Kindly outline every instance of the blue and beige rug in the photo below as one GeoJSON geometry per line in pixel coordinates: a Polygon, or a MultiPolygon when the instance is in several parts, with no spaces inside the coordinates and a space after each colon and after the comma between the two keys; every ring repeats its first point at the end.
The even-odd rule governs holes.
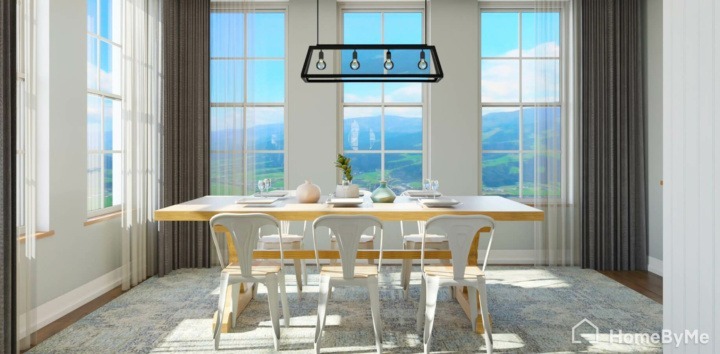
{"type": "MultiPolygon", "coordinates": [[[[619,343],[618,337],[610,337],[610,330],[627,334],[649,334],[661,332],[663,306],[594,271],[575,268],[522,267],[491,267],[488,271],[488,299],[494,324],[493,331],[496,352],[646,352],[661,351],[661,346],[641,341],[619,343]],[[573,344],[572,327],[586,318],[599,328],[597,337],[591,325],[586,322],[577,328],[573,344]]],[[[162,278],[152,277],[34,348],[29,353],[151,353],[214,352],[211,329],[219,288],[219,268],[178,270],[162,278]]],[[[367,294],[362,289],[340,288],[335,290],[328,306],[328,318],[322,341],[323,352],[374,352],[374,338],[367,294]]],[[[422,334],[415,331],[415,316],[419,294],[419,273],[414,272],[410,300],[404,300],[399,285],[399,266],[384,266],[380,281],[385,352],[408,353],[422,351],[422,334]]],[[[287,280],[292,319],[289,328],[281,328],[280,352],[312,352],[317,308],[317,275],[309,265],[309,285],[304,287],[302,298],[298,298],[293,275],[289,273],[287,280]]],[[[450,296],[448,290],[441,290],[433,334],[432,350],[444,352],[485,352],[483,336],[472,333],[470,323],[460,307],[450,296]]],[[[273,352],[273,342],[265,288],[261,286],[256,297],[241,315],[232,333],[222,334],[220,350],[227,352],[273,352]]]]}

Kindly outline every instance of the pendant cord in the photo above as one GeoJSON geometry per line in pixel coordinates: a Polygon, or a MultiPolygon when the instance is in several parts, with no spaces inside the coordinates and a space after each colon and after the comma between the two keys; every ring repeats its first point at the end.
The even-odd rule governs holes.
{"type": "Polygon", "coordinates": [[[319,45],[319,0],[317,0],[316,3],[316,41],[316,45],[319,45]]]}
{"type": "Polygon", "coordinates": [[[427,4],[427,0],[425,0],[424,3],[424,15],[425,28],[424,30],[425,44],[426,46],[428,42],[427,38],[428,34],[427,29],[428,19],[427,4]]]}

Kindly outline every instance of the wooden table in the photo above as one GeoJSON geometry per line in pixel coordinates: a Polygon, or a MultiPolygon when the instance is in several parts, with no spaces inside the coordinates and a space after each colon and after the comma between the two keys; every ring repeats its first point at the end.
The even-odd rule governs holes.
{"type": "MultiPolygon", "coordinates": [[[[272,206],[263,206],[243,205],[234,203],[241,197],[235,196],[207,196],[157,210],[154,215],[156,221],[208,221],[213,216],[220,213],[263,213],[271,215],[280,220],[299,221],[311,221],[323,215],[372,215],[384,221],[425,220],[441,215],[487,215],[498,221],[542,221],[544,217],[543,211],[505,198],[494,196],[452,196],[462,203],[452,208],[428,208],[406,197],[398,197],[393,204],[374,204],[368,199],[359,207],[336,207],[324,204],[325,197],[317,204],[299,204],[296,199],[291,197],[277,202],[272,206]]],[[[222,331],[228,332],[231,315],[240,314],[252,297],[252,290],[242,286],[237,310],[226,308],[222,331]]],[[[420,259],[420,250],[383,250],[383,259],[420,259]]],[[[314,250],[285,250],[284,259],[314,259],[314,250]]],[[[470,307],[466,289],[456,289],[456,298],[470,319],[470,307]]],[[[450,250],[429,250],[425,252],[425,259],[450,259],[450,250]]],[[[256,250],[253,258],[264,259],[279,259],[279,251],[256,250]]],[[[477,248],[480,231],[472,244],[471,253],[468,259],[469,264],[478,264],[477,248]]],[[[379,252],[372,250],[359,250],[357,259],[379,259],[379,252]]],[[[320,259],[336,259],[340,257],[337,250],[320,251],[320,259]]],[[[481,318],[476,318],[478,333],[483,331],[481,318]]],[[[229,246],[230,258],[234,257],[234,250],[229,246]]]]}

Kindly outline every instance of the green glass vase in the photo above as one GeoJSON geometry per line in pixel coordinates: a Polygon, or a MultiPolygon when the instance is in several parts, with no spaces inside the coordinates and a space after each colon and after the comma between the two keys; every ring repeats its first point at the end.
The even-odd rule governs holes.
{"type": "Polygon", "coordinates": [[[380,181],[380,186],[376,189],[375,189],[371,195],[371,200],[376,203],[393,203],[396,197],[395,193],[391,189],[387,187],[387,181],[380,181]]]}

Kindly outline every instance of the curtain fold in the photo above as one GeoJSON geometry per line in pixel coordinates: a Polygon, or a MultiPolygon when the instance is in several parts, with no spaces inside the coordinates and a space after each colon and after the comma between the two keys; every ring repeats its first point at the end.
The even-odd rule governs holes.
{"type": "Polygon", "coordinates": [[[523,67],[530,70],[526,72],[528,85],[524,88],[523,97],[535,103],[523,113],[524,136],[532,137],[533,155],[523,157],[524,179],[533,186],[533,205],[545,212],[544,221],[534,223],[535,265],[576,266],[580,264],[579,200],[579,157],[578,100],[576,92],[577,78],[576,36],[577,30],[576,14],[579,3],[575,1],[554,1],[535,1],[534,14],[525,14],[523,25],[531,25],[532,36],[524,35],[523,39],[532,41],[533,47],[523,44],[523,57],[538,58],[524,61],[523,67]]]}
{"type": "Polygon", "coordinates": [[[581,15],[582,29],[582,112],[581,116],[583,149],[582,180],[582,267],[604,270],[645,270],[647,266],[647,192],[645,144],[646,146],[643,47],[643,4],[641,0],[588,0],[583,2],[581,15]]]}
{"type": "MultiPolygon", "coordinates": [[[[210,0],[169,0],[162,3],[162,39],[163,89],[162,104],[162,207],[208,195],[210,191],[209,174],[209,162],[210,98],[209,94],[210,0]]],[[[210,267],[210,242],[206,222],[161,222],[158,243],[158,275],[163,275],[174,269],[190,267],[210,267]]]]}
{"type": "Polygon", "coordinates": [[[122,232],[122,289],[126,290],[142,281],[156,272],[154,250],[158,234],[158,225],[153,220],[153,212],[160,206],[158,182],[160,178],[159,169],[159,126],[161,122],[159,98],[160,66],[159,46],[160,12],[160,0],[125,0],[125,18],[124,72],[123,129],[123,158],[124,170],[122,232]]]}
{"type": "Polygon", "coordinates": [[[16,159],[16,40],[17,31],[16,24],[16,1],[3,1],[0,5],[0,187],[0,258],[0,315],[2,319],[0,326],[0,351],[7,353],[15,353],[17,348],[16,307],[16,283],[15,279],[16,269],[16,189],[15,177],[16,159]]]}

